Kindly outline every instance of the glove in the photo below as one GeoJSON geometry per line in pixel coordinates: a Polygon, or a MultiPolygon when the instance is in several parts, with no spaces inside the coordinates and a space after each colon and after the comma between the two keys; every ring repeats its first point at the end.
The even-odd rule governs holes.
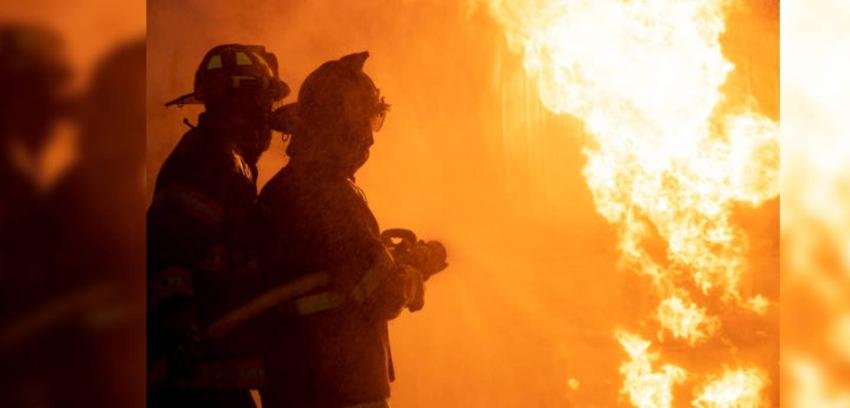
{"type": "Polygon", "coordinates": [[[407,306],[410,312],[415,312],[420,310],[424,307],[425,299],[425,287],[424,282],[425,278],[423,273],[415,267],[409,266],[403,266],[404,273],[409,286],[407,306]]]}
{"type": "Polygon", "coordinates": [[[423,276],[423,280],[427,280],[431,276],[445,269],[449,265],[446,263],[447,253],[445,248],[439,241],[423,241],[419,240],[416,244],[411,252],[409,261],[411,265],[420,270],[423,276]]]}
{"type": "Polygon", "coordinates": [[[428,241],[418,240],[412,231],[404,229],[387,229],[381,235],[381,240],[385,247],[391,252],[396,263],[401,266],[400,281],[406,282],[406,307],[412,312],[420,310],[424,307],[424,283],[430,276],[443,270],[447,267],[447,252],[444,246],[438,241],[428,241]]]}

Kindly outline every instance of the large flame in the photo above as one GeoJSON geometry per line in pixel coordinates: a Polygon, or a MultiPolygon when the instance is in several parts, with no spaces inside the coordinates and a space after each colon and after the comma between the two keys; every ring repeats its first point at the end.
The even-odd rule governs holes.
{"type": "Polygon", "coordinates": [[[692,402],[695,407],[702,408],[757,408],[765,406],[761,396],[762,390],[766,385],[765,374],[759,370],[751,368],[747,369],[729,370],[703,387],[701,392],[692,402]]]}
{"type": "MultiPolygon", "coordinates": [[[[755,206],[778,195],[778,123],[748,108],[732,105],[720,89],[735,66],[723,56],[719,38],[725,28],[723,0],[488,0],[489,11],[504,28],[510,48],[522,54],[526,73],[536,82],[542,103],[553,112],[573,114],[584,122],[591,140],[585,147],[587,162],[584,172],[599,213],[619,228],[619,247],[626,267],[650,278],[660,300],[654,317],[661,331],[692,346],[716,333],[721,321],[694,300],[711,298],[734,307],[757,312],[766,311],[765,297],[742,294],[739,286],[746,267],[747,236],[731,222],[733,208],[740,205],[755,206]],[[661,240],[667,245],[663,253],[649,249],[661,240]]],[[[632,362],[624,363],[625,389],[634,405],[650,407],[671,405],[669,388],[684,374],[671,368],[652,372],[649,357],[644,354],[649,344],[618,333],[617,338],[627,350],[632,362]]],[[[746,377],[724,377],[705,389],[711,394],[738,387],[740,378],[750,381],[754,372],[745,372],[746,377]]],[[[710,395],[698,400],[705,406],[741,406],[725,398],[722,405],[714,405],[710,395]]],[[[725,395],[753,399],[749,393],[728,391],[725,395]]]]}
{"type": "Polygon", "coordinates": [[[783,171],[782,192],[785,196],[781,211],[783,273],[782,278],[783,315],[782,366],[789,379],[783,385],[783,404],[792,407],[850,407],[850,341],[850,251],[850,166],[846,163],[850,153],[850,135],[847,125],[850,78],[845,74],[848,62],[836,63],[836,56],[850,53],[850,27],[845,23],[850,16],[850,3],[838,0],[782,1],[782,63],[783,171]],[[818,29],[812,29],[811,21],[816,21],[818,29]]]}
{"type": "Polygon", "coordinates": [[[719,324],[719,319],[715,317],[710,317],[706,316],[705,309],[698,306],[694,303],[678,295],[672,295],[671,297],[664,299],[658,307],[656,317],[660,324],[661,328],[671,333],[674,338],[680,338],[685,339],[691,346],[711,335],[716,331],[719,324]]]}
{"type": "Polygon", "coordinates": [[[652,343],[634,334],[623,331],[618,331],[615,336],[628,355],[630,359],[621,365],[620,370],[624,377],[623,394],[628,396],[631,403],[638,407],[653,408],[668,408],[672,406],[673,398],[673,385],[685,381],[687,374],[682,368],[668,364],[662,366],[657,370],[653,368],[653,363],[660,358],[657,353],[653,353],[648,351],[652,343]]]}

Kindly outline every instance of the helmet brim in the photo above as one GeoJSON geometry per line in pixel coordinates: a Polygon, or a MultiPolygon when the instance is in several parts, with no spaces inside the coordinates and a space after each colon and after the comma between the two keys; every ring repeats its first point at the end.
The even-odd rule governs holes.
{"type": "Polygon", "coordinates": [[[169,107],[173,105],[180,107],[184,105],[191,104],[203,104],[203,102],[200,98],[197,92],[191,92],[193,93],[186,94],[176,98],[170,101],[165,103],[165,107],[169,107]]]}

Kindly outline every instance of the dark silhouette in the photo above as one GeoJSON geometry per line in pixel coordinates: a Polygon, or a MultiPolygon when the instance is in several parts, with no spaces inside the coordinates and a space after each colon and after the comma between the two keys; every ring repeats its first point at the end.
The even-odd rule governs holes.
{"type": "MultiPolygon", "coordinates": [[[[36,170],[26,160],[38,155],[55,130],[58,121],[69,116],[72,101],[66,96],[71,78],[70,65],[65,56],[63,40],[55,33],[45,27],[23,24],[0,24],[0,77],[5,82],[0,90],[0,189],[5,199],[0,209],[0,224],[36,221],[27,214],[37,210],[38,204],[44,201],[36,180],[36,170]]],[[[3,234],[12,239],[14,234],[3,234]]],[[[4,244],[4,249],[12,248],[4,244]]],[[[16,242],[3,242],[10,245],[16,242]]],[[[14,251],[8,251],[11,257],[14,251]]]]}
{"type": "Polygon", "coordinates": [[[68,112],[67,86],[71,78],[69,64],[64,55],[64,42],[57,34],[46,28],[32,25],[0,25],[0,76],[5,84],[0,89],[0,191],[3,199],[0,209],[0,309],[0,359],[3,369],[1,383],[5,405],[14,407],[31,406],[57,406],[59,398],[79,399],[86,396],[84,391],[79,393],[63,377],[72,371],[67,365],[56,363],[53,359],[67,351],[50,336],[57,333],[67,336],[71,342],[88,340],[74,327],[68,328],[65,302],[59,300],[76,281],[68,271],[61,269],[52,254],[59,243],[55,238],[54,216],[48,210],[47,193],[39,187],[36,168],[28,165],[26,158],[36,158],[55,131],[55,126],[68,112]]]}
{"type": "Polygon", "coordinates": [[[145,42],[137,40],[113,48],[95,67],[90,86],[76,110],[80,127],[76,165],[57,183],[50,198],[51,212],[57,216],[57,238],[61,243],[54,255],[62,266],[59,273],[76,273],[86,289],[103,293],[92,306],[89,329],[97,339],[85,348],[68,349],[68,353],[79,357],[78,370],[91,372],[78,376],[76,382],[84,384],[83,388],[100,399],[86,406],[142,406],[144,373],[144,231],[145,187],[144,183],[145,111],[145,42]]]}
{"type": "Polygon", "coordinates": [[[86,406],[90,407],[141,406],[143,399],[140,386],[143,367],[143,252],[143,167],[144,147],[145,47],[142,41],[125,44],[109,52],[96,66],[87,92],[70,98],[67,86],[72,77],[60,37],[41,26],[13,25],[0,28],[0,76],[10,82],[0,90],[0,137],[3,147],[0,174],[3,203],[0,213],[0,276],[2,280],[2,327],[0,331],[0,353],[2,357],[4,406],[20,407],[86,406]],[[38,162],[26,167],[14,153],[15,149],[25,157],[40,157],[62,118],[78,125],[77,150],[75,162],[48,185],[38,179],[38,162]]]}
{"type": "Polygon", "coordinates": [[[293,132],[288,150],[289,164],[275,175],[261,192],[259,202],[265,216],[261,261],[267,287],[277,287],[312,274],[327,274],[327,285],[278,308],[279,313],[265,316],[264,327],[269,346],[265,360],[267,384],[262,393],[264,407],[310,407],[386,406],[394,373],[390,353],[387,322],[399,315],[406,306],[415,311],[424,305],[424,277],[444,268],[445,252],[433,251],[433,245],[413,244],[408,265],[394,259],[382,240],[378,224],[354,178],[356,172],[368,159],[374,131],[380,128],[388,108],[372,81],[361,69],[369,54],[363,52],[325,63],[306,78],[300,90],[298,104],[284,107],[274,115],[285,117],[286,126],[278,126],[293,132]]]}
{"type": "Polygon", "coordinates": [[[166,104],[203,103],[206,109],[200,116],[198,125],[185,134],[160,169],[147,221],[148,241],[148,333],[149,407],[221,406],[225,407],[254,406],[248,389],[260,387],[263,375],[259,362],[255,357],[256,343],[245,330],[238,330],[216,339],[207,338],[203,332],[210,323],[254,293],[259,276],[254,249],[257,161],[269,145],[271,134],[268,120],[273,103],[287,96],[288,88],[278,77],[276,57],[262,47],[230,44],[213,48],[204,57],[195,76],[195,91],[166,104]]]}

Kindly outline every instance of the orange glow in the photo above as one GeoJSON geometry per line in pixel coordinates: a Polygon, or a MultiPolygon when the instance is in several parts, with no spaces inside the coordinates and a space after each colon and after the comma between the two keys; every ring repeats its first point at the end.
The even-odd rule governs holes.
{"type": "Polygon", "coordinates": [[[687,373],[681,368],[667,364],[661,366],[660,370],[653,369],[653,363],[660,358],[656,353],[647,352],[652,343],[634,334],[620,331],[615,334],[617,339],[626,351],[630,359],[622,363],[620,371],[624,378],[622,393],[628,396],[630,401],[634,406],[642,408],[668,408],[673,406],[673,397],[672,390],[674,385],[685,380],[687,373]]]}
{"type": "Polygon", "coordinates": [[[723,96],[719,89],[734,66],[723,56],[718,39],[724,28],[723,1],[650,1],[636,2],[602,1],[586,2],[569,0],[552,2],[493,2],[491,11],[506,26],[509,42],[515,50],[524,54],[527,73],[537,81],[543,104],[556,113],[569,113],[583,119],[594,140],[585,150],[589,161],[584,171],[599,211],[606,219],[622,228],[620,246],[626,261],[637,271],[652,276],[662,293],[670,293],[672,280],[675,274],[688,273],[704,293],[713,292],[729,300],[739,300],[738,284],[743,270],[746,239],[730,221],[731,207],[740,202],[755,206],[778,195],[778,124],[756,112],[722,106],[723,96]],[[666,263],[649,255],[644,242],[656,234],[667,242],[666,263]]]}
{"type": "Polygon", "coordinates": [[[714,334],[720,322],[716,317],[710,317],[706,316],[705,308],[701,308],[692,302],[678,295],[674,295],[663,300],[657,308],[656,317],[660,324],[662,329],[671,333],[674,338],[683,338],[691,345],[695,344],[699,341],[714,334]]]}
{"type": "Polygon", "coordinates": [[[73,80],[76,85],[85,85],[91,69],[104,54],[117,44],[136,39],[145,33],[146,23],[146,2],[142,0],[135,0],[116,2],[105,0],[35,0],[24,2],[4,2],[0,8],[0,22],[23,22],[45,26],[60,35],[65,43],[67,54],[76,74],[73,80]]]}
{"type": "MultiPolygon", "coordinates": [[[[632,396],[622,392],[626,376],[619,371],[627,364],[634,368],[633,384],[669,384],[671,406],[689,405],[696,385],[725,367],[762,367],[771,375],[772,349],[758,336],[751,345],[735,344],[729,333],[749,338],[754,330],[735,319],[752,317],[751,299],[758,299],[766,314],[755,319],[772,319],[777,297],[761,281],[773,282],[776,241],[772,211],[752,208],[760,201],[774,197],[772,172],[756,178],[749,168],[767,169],[771,151],[775,122],[750,111],[765,109],[775,118],[776,69],[769,54],[754,53],[748,66],[745,47],[775,46],[777,33],[769,30],[771,17],[760,11],[739,11],[722,36],[716,20],[710,24],[719,44],[702,44],[688,52],[693,64],[676,61],[676,52],[703,38],[693,31],[669,52],[660,43],[646,53],[621,54],[627,27],[612,27],[640,13],[637,7],[609,18],[598,8],[615,2],[594,0],[579,3],[591,16],[558,14],[559,0],[485,2],[426,0],[340,2],[327,0],[291,3],[261,2],[248,7],[229,1],[182,2],[151,0],[149,26],[148,180],[184,131],[183,118],[196,122],[197,108],[164,109],[162,103],[191,89],[194,70],[203,53],[215,44],[237,41],[262,44],[279,56],[282,77],[297,91],[302,79],[322,62],[368,48],[371,56],[364,66],[392,107],[358,179],[382,227],[408,227],[421,237],[445,242],[451,267],[428,282],[426,307],[419,313],[403,315],[389,325],[397,379],[392,386],[392,406],[488,408],[492,407],[629,406],[632,396]],[[568,87],[577,97],[561,94],[568,80],[557,66],[561,58],[599,67],[592,84],[568,87]],[[646,127],[634,129],[631,122],[611,119],[605,103],[639,102],[644,90],[655,102],[630,110],[635,118],[643,114],[646,127]],[[543,41],[547,35],[574,29],[586,30],[576,43],[582,52],[606,51],[595,60],[543,41]],[[720,73],[675,78],[676,71],[695,66],[703,50],[720,73]],[[531,66],[523,50],[527,23],[535,20],[534,38],[542,43],[531,66]],[[668,76],[671,82],[653,88],[646,80],[654,71],[642,66],[657,57],[676,65],[658,64],[658,82],[668,76]],[[648,345],[626,347],[629,336],[615,337],[620,328],[648,345]],[[575,27],[545,29],[568,17],[575,27]],[[729,342],[739,349],[740,363],[729,358],[729,342]],[[754,101],[748,101],[746,82],[751,81],[754,101]],[[663,328],[658,313],[673,315],[663,328]],[[684,110],[673,115],[666,110],[675,104],[684,110]],[[566,110],[575,104],[587,117],[566,110]],[[728,139],[725,129],[745,136],[728,139]],[[678,103],[662,103],[668,96],[678,103]]],[[[286,162],[285,145],[278,137],[259,163],[260,186],[286,162]]],[[[663,401],[665,391],[636,391],[636,397],[663,401]]],[[[683,16],[693,2],[682,2],[669,16],[683,16]]]]}
{"type": "Polygon", "coordinates": [[[758,408],[763,407],[765,403],[761,396],[763,389],[766,384],[765,374],[756,369],[740,369],[736,370],[728,370],[720,376],[704,385],[698,396],[692,402],[693,406],[700,408],[758,408]]]}
{"type": "Polygon", "coordinates": [[[846,289],[850,283],[850,206],[850,167],[847,160],[850,154],[850,145],[847,130],[849,80],[846,74],[847,61],[835,56],[846,55],[850,46],[846,21],[850,13],[850,3],[834,0],[782,2],[782,99],[782,168],[782,223],[783,375],[783,406],[800,407],[850,407],[850,378],[847,374],[850,366],[850,294],[846,289]],[[812,29],[812,20],[817,22],[817,29],[812,29]]]}
{"type": "MultiPolygon", "coordinates": [[[[71,70],[68,93],[81,92],[89,85],[90,77],[97,62],[116,46],[128,41],[137,40],[144,35],[146,23],[145,14],[145,1],[139,0],[116,2],[101,0],[37,0],[25,2],[4,2],[0,8],[0,23],[24,23],[47,29],[59,36],[61,43],[61,54],[71,70]]],[[[22,166],[39,190],[46,191],[72,166],[77,158],[76,143],[76,126],[64,120],[40,152],[13,151],[13,160],[23,161],[22,166]]],[[[17,146],[3,146],[3,149],[16,150],[17,146]]]]}
{"type": "MultiPolygon", "coordinates": [[[[721,88],[735,67],[723,54],[719,39],[725,28],[725,1],[676,1],[652,0],[628,2],[611,0],[509,1],[491,0],[489,10],[503,26],[511,49],[523,55],[526,74],[535,82],[543,104],[553,112],[574,115],[583,121],[592,140],[583,148],[588,161],[583,170],[599,213],[619,228],[619,247],[625,268],[650,277],[660,300],[655,313],[662,339],[665,332],[692,345],[713,335],[721,321],[690,299],[686,287],[693,286],[699,294],[743,309],[764,311],[766,298],[742,296],[740,285],[746,266],[747,236],[732,220],[732,211],[737,205],[756,206],[778,195],[779,150],[778,123],[746,106],[729,104],[721,88]],[[651,247],[660,239],[665,245],[664,253],[653,253],[651,247]]],[[[652,373],[649,356],[641,357],[650,343],[616,335],[633,359],[620,368],[632,403],[637,406],[671,406],[671,385],[684,374],[671,368],[652,373]]],[[[719,406],[735,401],[739,377],[724,377],[706,388],[704,400],[719,406]]],[[[759,397],[741,394],[745,400],[759,397]]]]}

